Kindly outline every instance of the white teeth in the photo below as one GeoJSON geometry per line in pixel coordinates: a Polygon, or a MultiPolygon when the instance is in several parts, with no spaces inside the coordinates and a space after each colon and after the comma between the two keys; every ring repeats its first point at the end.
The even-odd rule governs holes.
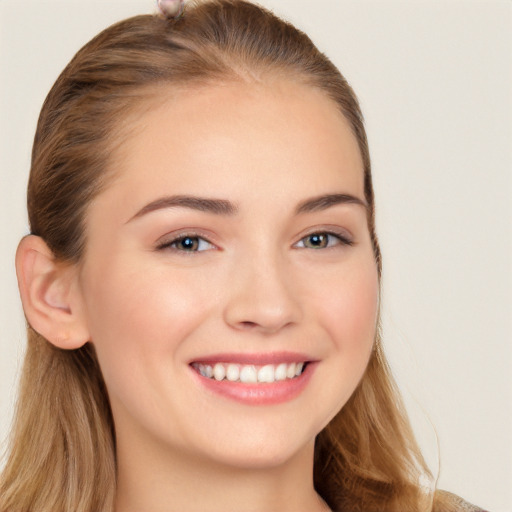
{"type": "Polygon", "coordinates": [[[257,378],[258,382],[265,382],[269,383],[274,382],[274,366],[272,365],[266,365],[262,367],[261,367],[257,374],[257,378]]]}
{"type": "Polygon", "coordinates": [[[243,366],[240,372],[240,381],[244,383],[253,383],[257,382],[257,371],[255,367],[251,365],[249,366],[243,366]]]}
{"type": "Polygon", "coordinates": [[[238,365],[234,364],[228,364],[226,372],[226,376],[227,380],[232,381],[236,381],[239,379],[240,373],[240,369],[238,365]]]}
{"type": "Polygon", "coordinates": [[[301,375],[305,366],[304,362],[299,363],[281,363],[277,365],[268,364],[263,366],[247,365],[232,363],[217,363],[214,365],[195,363],[192,365],[198,372],[201,376],[219,381],[227,380],[231,382],[254,383],[271,383],[295,378],[301,375]]]}
{"type": "Polygon", "coordinates": [[[226,371],[225,366],[220,363],[216,363],[213,369],[213,376],[215,380],[219,381],[223,380],[226,375],[226,371]]]}
{"type": "MultiPolygon", "coordinates": [[[[287,376],[287,367],[286,363],[281,363],[276,367],[275,372],[275,380],[278,381],[285,380],[287,376]]],[[[293,365],[294,367],[294,372],[293,377],[295,374],[295,365],[293,365]]]]}

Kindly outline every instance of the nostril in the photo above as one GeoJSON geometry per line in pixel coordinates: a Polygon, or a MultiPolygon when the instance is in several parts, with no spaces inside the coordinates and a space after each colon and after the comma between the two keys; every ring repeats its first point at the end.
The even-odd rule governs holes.
{"type": "Polygon", "coordinates": [[[257,324],[256,322],[248,321],[243,321],[239,323],[243,328],[248,329],[254,328],[257,324]]]}

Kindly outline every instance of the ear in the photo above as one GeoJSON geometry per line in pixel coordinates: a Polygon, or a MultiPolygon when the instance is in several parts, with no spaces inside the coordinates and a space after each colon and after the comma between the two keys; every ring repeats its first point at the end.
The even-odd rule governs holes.
{"type": "Polygon", "coordinates": [[[58,262],[55,257],[42,238],[32,235],[23,238],[18,247],[16,255],[16,269],[20,293],[24,311],[28,322],[32,328],[57,347],[64,349],[75,349],[84,345],[90,339],[83,311],[80,289],[78,279],[78,268],[73,264],[58,262]]]}

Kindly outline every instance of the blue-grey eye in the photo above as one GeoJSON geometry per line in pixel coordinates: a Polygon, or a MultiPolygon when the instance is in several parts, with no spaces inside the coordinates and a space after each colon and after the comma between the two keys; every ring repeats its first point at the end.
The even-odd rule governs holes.
{"type": "Polygon", "coordinates": [[[316,232],[318,233],[313,233],[303,238],[298,242],[297,246],[310,249],[322,249],[330,247],[341,244],[345,245],[349,245],[352,243],[350,241],[338,235],[332,233],[324,232],[316,232]]]}

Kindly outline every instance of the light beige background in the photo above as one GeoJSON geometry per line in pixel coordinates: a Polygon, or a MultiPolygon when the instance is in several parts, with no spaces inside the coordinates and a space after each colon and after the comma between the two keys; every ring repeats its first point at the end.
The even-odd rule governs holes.
{"type": "MultiPolygon", "coordinates": [[[[512,511],[512,297],[512,3],[507,0],[380,1],[354,0],[261,0],[264,4],[301,26],[341,69],[358,93],[366,118],[374,169],[378,224],[384,258],[384,337],[391,363],[404,392],[419,439],[434,473],[438,473],[437,434],[440,453],[439,485],[495,512],[512,511]]],[[[13,262],[16,243],[27,230],[24,196],[33,134],[40,105],[55,78],[79,47],[105,26],[129,15],[154,12],[153,0],[97,1],[86,0],[40,1],[0,0],[0,438],[6,437],[14,403],[14,389],[24,345],[24,323],[16,287],[13,262]]]]}

